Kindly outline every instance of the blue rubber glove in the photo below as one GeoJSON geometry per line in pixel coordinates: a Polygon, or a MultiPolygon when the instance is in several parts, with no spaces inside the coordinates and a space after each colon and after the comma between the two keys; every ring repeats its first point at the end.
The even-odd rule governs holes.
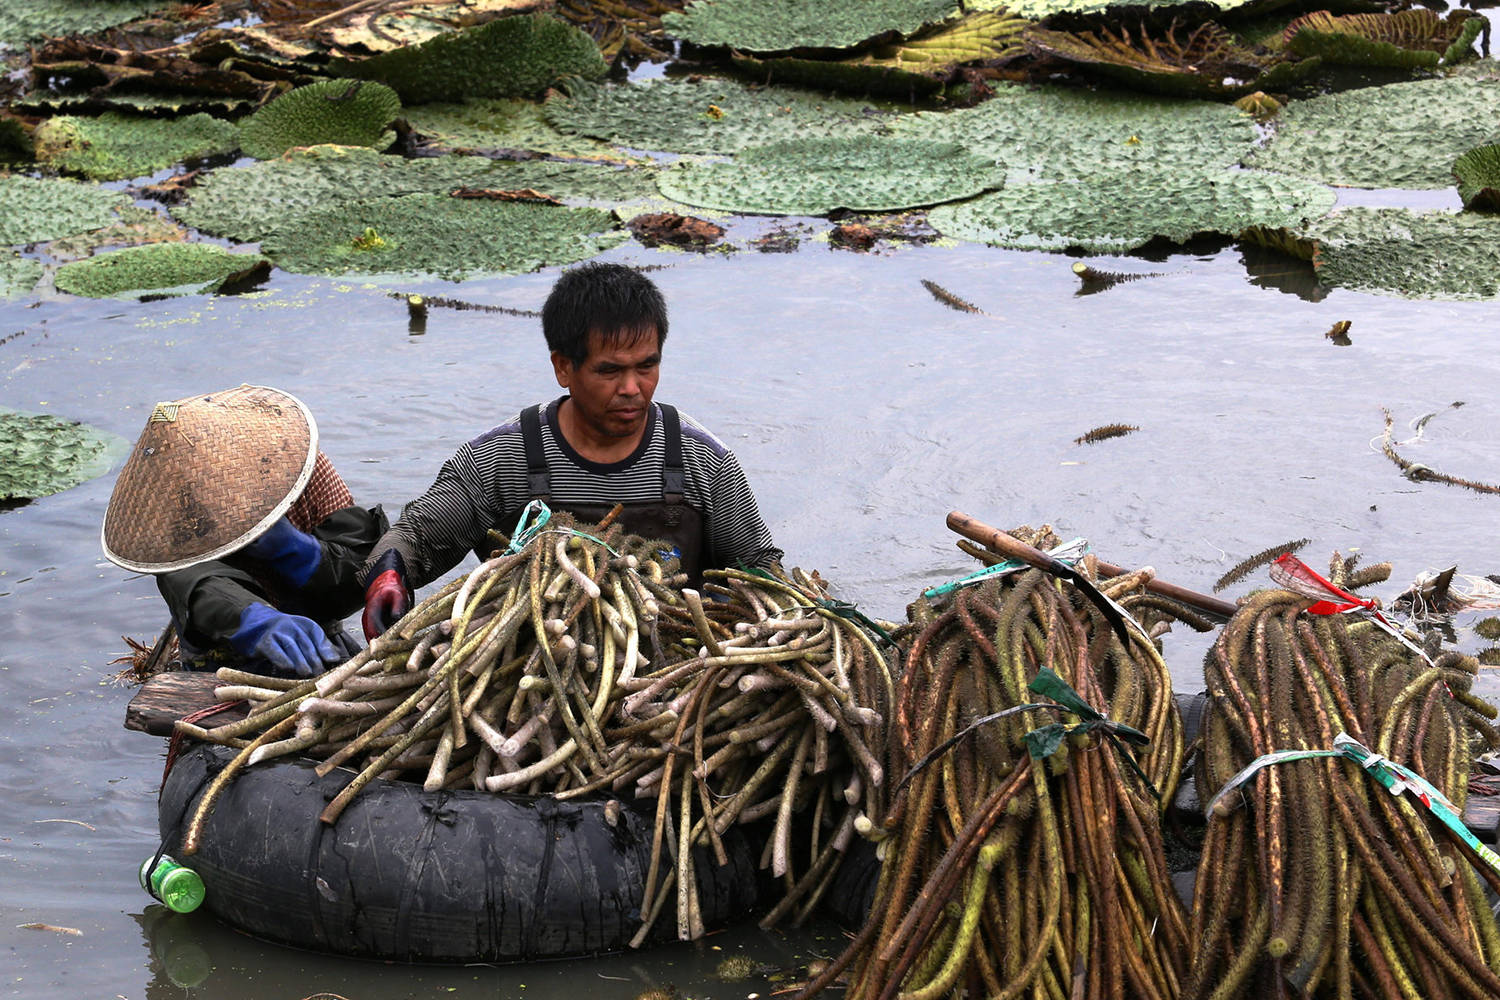
{"type": "Polygon", "coordinates": [[[362,618],[362,628],[368,641],[385,632],[411,609],[413,595],[406,581],[404,561],[399,551],[393,548],[383,553],[371,568],[366,589],[365,606],[362,618]]]}
{"type": "Polygon", "coordinates": [[[267,564],[283,579],[295,587],[303,587],[319,566],[322,558],[322,548],[316,538],[298,529],[284,516],[242,549],[246,554],[267,564]]]}
{"type": "Polygon", "coordinates": [[[310,619],[280,612],[260,603],[252,603],[242,611],[239,627],[230,640],[236,651],[246,658],[261,657],[282,673],[299,677],[309,677],[343,661],[343,657],[328,640],[322,628],[310,619]]]}

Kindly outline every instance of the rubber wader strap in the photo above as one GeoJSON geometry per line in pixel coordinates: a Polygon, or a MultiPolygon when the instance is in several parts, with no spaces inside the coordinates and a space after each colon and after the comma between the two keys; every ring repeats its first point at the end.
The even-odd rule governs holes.
{"type": "Polygon", "coordinates": [[[663,417],[663,425],[665,449],[663,477],[663,501],[670,505],[682,504],[685,491],[685,468],[682,455],[682,439],[680,417],[675,407],[667,404],[658,404],[663,417]]]}
{"type": "Polygon", "coordinates": [[[533,404],[522,411],[520,420],[528,471],[528,486],[532,499],[547,501],[550,497],[550,475],[541,436],[540,404],[533,404]]]}

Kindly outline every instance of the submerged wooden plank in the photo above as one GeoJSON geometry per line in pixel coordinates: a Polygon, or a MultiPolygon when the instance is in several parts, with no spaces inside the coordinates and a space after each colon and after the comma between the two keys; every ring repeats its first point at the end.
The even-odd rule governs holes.
{"type": "MultiPolygon", "coordinates": [[[[156,674],[145,681],[127,706],[125,728],[162,736],[171,736],[175,720],[218,703],[213,690],[219,683],[214,673],[185,671],[171,671],[156,674]]],[[[242,705],[200,720],[199,724],[207,728],[213,728],[245,717],[248,708],[242,705]]]]}

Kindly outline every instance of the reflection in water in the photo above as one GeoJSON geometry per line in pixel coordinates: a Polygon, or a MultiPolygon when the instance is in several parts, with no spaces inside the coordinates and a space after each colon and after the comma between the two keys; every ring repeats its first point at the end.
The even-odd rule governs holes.
{"type": "Polygon", "coordinates": [[[198,932],[208,918],[177,913],[158,903],[151,903],[142,914],[130,914],[139,923],[150,954],[149,967],[153,977],[147,986],[147,998],[179,998],[184,990],[192,990],[204,984],[214,971],[215,966],[198,932]]]}
{"type": "Polygon", "coordinates": [[[1240,248],[1241,261],[1252,285],[1293,295],[1310,302],[1319,302],[1327,296],[1329,290],[1320,284],[1312,263],[1245,242],[1240,248]]]}

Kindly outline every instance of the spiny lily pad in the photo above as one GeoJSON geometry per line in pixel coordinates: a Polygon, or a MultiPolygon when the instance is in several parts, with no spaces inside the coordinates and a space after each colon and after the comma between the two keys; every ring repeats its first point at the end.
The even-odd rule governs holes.
{"type": "Polygon", "coordinates": [[[401,112],[401,102],[394,90],[382,84],[363,80],[334,79],[321,81],[289,91],[258,110],[241,123],[241,147],[244,153],[258,159],[273,158],[294,147],[327,144],[381,148],[388,146],[395,136],[387,128],[401,112]]]}
{"type": "Polygon", "coordinates": [[[46,241],[104,227],[114,221],[116,208],[129,202],[125,195],[90,184],[54,179],[41,179],[12,175],[0,175],[0,245],[15,245],[46,241]]]}
{"type": "Polygon", "coordinates": [[[8,251],[0,254],[0,300],[8,299],[27,294],[33,289],[43,273],[44,268],[41,262],[34,259],[23,257],[16,253],[8,251]]]}
{"type": "Polygon", "coordinates": [[[1320,281],[1327,285],[1410,297],[1451,299],[1492,298],[1500,294],[1500,216],[1474,213],[1415,212],[1403,209],[1352,207],[1332,214],[1306,233],[1317,243],[1313,261],[1320,281]]]}
{"type": "Polygon", "coordinates": [[[58,290],[81,296],[101,298],[167,290],[187,292],[212,292],[230,278],[241,275],[263,263],[265,258],[255,254],[233,253],[213,244],[175,242],[150,244],[116,250],[62,265],[57,272],[55,280],[58,290]]]}
{"type": "Polygon", "coordinates": [[[1096,30],[1072,32],[1034,27],[1025,33],[1026,48],[1034,53],[1079,66],[1120,80],[1137,89],[1176,96],[1221,97],[1280,87],[1315,70],[1317,60],[1290,63],[1237,46],[1229,32],[1211,20],[1189,29],[1174,23],[1160,30],[1141,24],[1134,30],[1126,23],[1115,29],[1103,25],[1096,30]]]}
{"type": "Polygon", "coordinates": [[[847,48],[890,32],[908,36],[925,25],[943,21],[958,8],[957,0],[863,0],[855,4],[844,0],[696,0],[679,13],[668,13],[661,18],[664,30],[681,40],[704,46],[724,46],[747,52],[776,52],[800,48],[847,48]]]}
{"type": "Polygon", "coordinates": [[[574,86],[567,98],[551,97],[543,107],[548,120],[563,132],[592,136],[635,149],[688,153],[728,153],[751,146],[813,134],[826,137],[875,134],[894,117],[876,111],[862,102],[779,88],[751,88],[733,81],[702,78],[610,86],[574,86]]]}
{"type": "Polygon", "coordinates": [[[115,26],[141,16],[163,5],[162,0],[6,0],[0,7],[0,47],[17,46],[45,37],[92,32],[115,26]]]}
{"type": "Polygon", "coordinates": [[[956,143],[1007,164],[1010,180],[1082,178],[1131,166],[1170,172],[1232,166],[1252,148],[1257,136],[1251,118],[1231,106],[1200,101],[1160,98],[1053,87],[1028,88],[1009,85],[996,87],[996,95],[977,107],[941,113],[922,112],[893,119],[890,132],[899,137],[956,143]]]}
{"type": "Polygon", "coordinates": [[[59,492],[106,473],[114,461],[129,451],[129,443],[117,435],[77,422],[46,415],[23,413],[0,406],[0,502],[33,499],[59,492]]]}
{"type": "Polygon", "coordinates": [[[415,194],[406,196],[349,202],[310,212],[274,230],[260,245],[280,267],[298,273],[427,273],[457,281],[472,273],[520,273],[550,265],[570,263],[594,256],[626,239],[610,213],[599,209],[558,207],[525,203],[456,198],[438,194],[415,194]]]}
{"type": "Polygon", "coordinates": [[[171,94],[126,92],[111,90],[76,93],[47,90],[34,90],[13,104],[17,110],[39,115],[75,114],[92,115],[110,111],[158,116],[175,116],[200,112],[226,118],[235,117],[252,109],[253,105],[250,98],[186,93],[171,94]]]}
{"type": "Polygon", "coordinates": [[[238,147],[238,131],[233,125],[202,113],[179,119],[146,118],[110,112],[95,118],[64,116],[49,119],[36,127],[36,159],[60,170],[79,173],[96,180],[113,180],[140,177],[188,159],[230,152],[238,147]]]}
{"type": "Polygon", "coordinates": [[[565,77],[601,78],[608,69],[593,40],[574,26],[539,14],[501,18],[476,27],[435,37],[423,43],[390,51],[360,62],[336,61],[333,68],[342,74],[380,81],[394,88],[404,102],[415,104],[480,97],[519,97],[535,95],[565,77]]]}
{"type": "MultiPolygon", "coordinates": [[[[370,16],[360,16],[330,23],[321,36],[340,50],[376,53],[420,43],[452,30],[452,0],[436,0],[428,3],[392,5],[370,16]]],[[[461,16],[473,23],[490,16],[503,13],[513,14],[528,13],[543,5],[541,0],[465,0],[461,16]]]]}
{"type": "Polygon", "coordinates": [[[166,242],[178,242],[187,239],[187,231],[151,209],[124,204],[118,211],[118,220],[102,228],[50,242],[46,248],[48,255],[59,260],[71,260],[89,256],[101,249],[166,242]]]}
{"type": "Polygon", "coordinates": [[[1453,62],[1474,58],[1473,43],[1488,22],[1483,16],[1469,11],[1452,11],[1446,21],[1439,18],[1433,11],[1421,7],[1389,13],[1362,13],[1338,16],[1326,10],[1309,13],[1290,22],[1284,33],[1286,50],[1300,57],[1318,56],[1326,63],[1411,69],[1436,67],[1440,61],[1453,62]]]}
{"type": "Polygon", "coordinates": [[[1472,147],[1500,141],[1500,81],[1457,76],[1444,79],[1413,81],[1325,95],[1288,104],[1279,117],[1277,132],[1266,146],[1247,155],[1245,164],[1285,172],[1332,184],[1373,188],[1440,188],[1452,183],[1450,168],[1456,157],[1472,147]]]}
{"type": "Polygon", "coordinates": [[[292,151],[287,156],[235,169],[219,169],[192,190],[191,199],[172,208],[172,215],[186,224],[207,233],[243,241],[262,240],[276,225],[330,204],[419,193],[447,193],[461,187],[492,189],[536,188],[568,200],[609,202],[642,197],[656,193],[650,172],[598,164],[542,161],[503,162],[476,156],[450,156],[412,160],[388,156],[364,148],[324,146],[292,151]]]}
{"type": "Polygon", "coordinates": [[[453,150],[521,149],[550,156],[631,162],[636,159],[603,142],[578,135],[565,135],[548,123],[539,104],[519,99],[472,99],[461,103],[435,103],[413,106],[404,115],[411,127],[438,146],[453,150]]]}
{"type": "Polygon", "coordinates": [[[1321,186],[1261,171],[1194,171],[1167,173],[1145,169],[1103,172],[1085,179],[1009,185],[1003,190],[954,205],[938,206],[929,215],[929,222],[944,235],[1022,250],[1062,250],[1076,246],[1090,253],[1124,253],[1159,237],[1181,242],[1202,231],[1233,235],[1252,225],[1295,226],[1330,211],[1335,201],[1334,193],[1321,186]]]}
{"type": "Polygon", "coordinates": [[[1456,160],[1452,169],[1464,207],[1471,210],[1492,212],[1500,211],[1500,145],[1487,145],[1467,151],[1456,160]]]}
{"type": "Polygon", "coordinates": [[[790,140],[744,150],[731,162],[683,162],[662,173],[657,182],[664,195],[688,204],[744,213],[783,215],[822,215],[834,210],[887,211],[930,205],[971,196],[1002,185],[1005,171],[992,159],[967,152],[962,146],[870,137],[790,140]]]}

